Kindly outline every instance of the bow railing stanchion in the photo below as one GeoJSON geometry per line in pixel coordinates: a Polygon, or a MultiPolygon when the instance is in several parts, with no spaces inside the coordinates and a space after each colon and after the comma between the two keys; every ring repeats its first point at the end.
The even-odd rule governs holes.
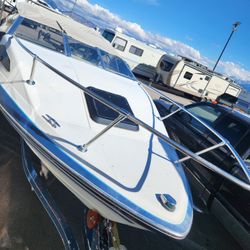
{"type": "Polygon", "coordinates": [[[30,85],[34,85],[35,83],[34,78],[34,74],[36,66],[37,60],[37,56],[35,56],[37,55],[33,56],[32,68],[31,69],[30,77],[27,81],[26,79],[26,83],[28,83],[30,85]]]}
{"type": "MultiPolygon", "coordinates": [[[[161,132],[152,127],[130,113],[122,109],[118,106],[107,100],[95,93],[91,91],[78,82],[74,80],[48,63],[38,56],[30,51],[25,45],[23,45],[19,39],[15,37],[17,41],[23,49],[33,57],[33,63],[30,80],[33,80],[35,66],[37,62],[41,63],[50,70],[74,86],[80,89],[85,93],[111,109],[112,110],[118,113],[119,116],[99,133],[86,143],[78,147],[80,151],[86,152],[87,148],[91,144],[104,134],[110,129],[123,120],[128,119],[156,136],[180,152],[191,158],[205,167],[222,176],[226,178],[232,182],[246,190],[250,191],[250,171],[244,162],[229,142],[216,131],[200,119],[195,116],[183,107],[152,87],[142,83],[138,85],[142,85],[156,93],[164,99],[167,100],[178,107],[178,111],[173,111],[171,115],[182,110],[188,114],[199,122],[207,128],[222,141],[216,145],[204,150],[197,153],[192,152],[187,148],[171,139],[167,136],[161,132]],[[222,146],[227,146],[230,151],[232,155],[237,161],[240,167],[241,167],[247,178],[247,182],[243,181],[240,179],[228,173],[219,167],[205,159],[200,156],[202,154],[206,151],[206,152],[222,146]]],[[[166,116],[160,119],[166,119],[171,116],[166,116]]],[[[180,160],[183,161],[187,159],[187,158],[180,160]]]]}
{"type": "Polygon", "coordinates": [[[107,126],[99,133],[86,143],[83,145],[78,146],[78,149],[83,152],[86,152],[89,146],[100,137],[103,135],[109,130],[115,126],[126,118],[127,117],[123,115],[119,115],[118,117],[107,126]]]}
{"type": "MultiPolygon", "coordinates": [[[[201,155],[205,153],[209,152],[217,148],[224,146],[225,144],[226,143],[223,142],[219,143],[203,150],[196,152],[197,155],[201,155]]],[[[176,161],[174,162],[176,163],[180,163],[188,160],[192,157],[189,156],[187,156],[183,158],[176,161]]]]}
{"type": "Polygon", "coordinates": [[[163,117],[158,118],[162,121],[163,121],[170,117],[181,110],[179,107],[178,109],[163,117]]]}

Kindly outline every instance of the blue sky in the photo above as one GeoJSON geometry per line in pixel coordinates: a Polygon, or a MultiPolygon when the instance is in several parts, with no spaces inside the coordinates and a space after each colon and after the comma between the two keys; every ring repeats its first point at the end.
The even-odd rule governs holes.
{"type": "MultiPolygon", "coordinates": [[[[168,51],[190,57],[207,65],[211,68],[214,64],[220,53],[231,31],[233,22],[239,21],[242,23],[238,29],[234,34],[222,58],[217,70],[228,75],[234,76],[242,81],[250,83],[250,13],[250,0],[211,0],[207,1],[193,0],[186,1],[162,0],[77,0],[78,7],[84,9],[84,16],[101,25],[106,25],[110,27],[122,27],[125,32],[148,42],[154,42],[159,45],[164,49],[168,51]]],[[[72,6],[73,0],[54,0],[65,5],[72,6]]]]}
{"type": "Polygon", "coordinates": [[[223,60],[232,61],[240,64],[250,70],[250,0],[211,0],[207,1],[193,0],[186,1],[160,0],[128,0],[124,1],[120,0],[100,0],[96,1],[92,0],[89,3],[98,4],[108,9],[112,12],[117,14],[124,19],[140,24],[145,30],[160,34],[185,43],[199,50],[205,56],[213,60],[216,60],[228,37],[231,31],[231,25],[236,21],[241,21],[242,24],[232,38],[228,47],[223,56],[223,60]]]}

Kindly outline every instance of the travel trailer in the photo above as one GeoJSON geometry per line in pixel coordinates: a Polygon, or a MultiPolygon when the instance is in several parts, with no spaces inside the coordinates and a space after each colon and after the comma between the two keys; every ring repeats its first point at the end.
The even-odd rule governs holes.
{"type": "Polygon", "coordinates": [[[149,79],[154,79],[156,72],[156,68],[159,62],[166,53],[165,51],[159,49],[154,45],[144,43],[129,36],[122,33],[122,32],[119,28],[115,30],[105,29],[102,33],[103,37],[107,39],[117,51],[117,52],[128,64],[132,70],[134,74],[138,75],[141,77],[149,79]]]}
{"type": "Polygon", "coordinates": [[[148,45],[124,34],[118,29],[114,30],[106,29],[102,32],[102,36],[108,40],[117,51],[120,56],[127,62],[135,75],[151,80],[156,83],[160,83],[180,91],[188,95],[194,96],[203,99],[212,100],[216,100],[216,98],[224,93],[237,97],[242,89],[230,79],[216,72],[213,72],[205,66],[186,57],[180,56],[173,56],[168,54],[164,51],[159,49],[152,45],[148,45]]]}
{"type": "Polygon", "coordinates": [[[234,82],[234,81],[229,78],[214,72],[207,86],[204,91],[203,96],[204,97],[211,100],[215,100],[218,96],[224,93],[228,94],[234,97],[238,97],[241,91],[241,87],[234,82]]]}
{"type": "Polygon", "coordinates": [[[242,89],[230,79],[218,73],[213,72],[203,65],[188,58],[177,56],[179,57],[172,56],[165,54],[161,59],[158,64],[156,69],[157,75],[155,79],[156,83],[160,83],[168,86],[183,92],[187,94],[201,98],[209,99],[214,100],[223,93],[227,93],[233,96],[237,97],[242,89]]]}

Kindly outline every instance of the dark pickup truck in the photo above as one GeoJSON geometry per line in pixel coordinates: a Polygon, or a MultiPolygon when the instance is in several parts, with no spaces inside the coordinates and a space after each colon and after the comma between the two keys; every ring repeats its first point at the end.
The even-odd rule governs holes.
{"type": "MultiPolygon", "coordinates": [[[[226,228],[241,245],[245,249],[249,249],[250,243],[250,192],[249,192],[211,171],[192,160],[184,162],[185,171],[191,187],[195,206],[202,211],[209,211],[215,214],[216,216],[226,228]]],[[[250,118],[232,109],[227,107],[206,102],[202,102],[185,106],[186,109],[222,135],[222,136],[228,140],[250,169],[250,118]]],[[[181,110],[177,112],[164,121],[165,126],[170,138],[185,146],[194,152],[197,152],[217,143],[218,139],[211,131],[187,113],[181,110]]],[[[220,148],[204,154],[203,157],[229,173],[243,180],[246,178],[243,172],[226,148],[220,148]]],[[[168,104],[164,101],[155,99],[155,103],[162,118],[171,113],[175,109],[173,105],[168,104]]],[[[180,158],[184,156],[179,153],[180,158]]]]}

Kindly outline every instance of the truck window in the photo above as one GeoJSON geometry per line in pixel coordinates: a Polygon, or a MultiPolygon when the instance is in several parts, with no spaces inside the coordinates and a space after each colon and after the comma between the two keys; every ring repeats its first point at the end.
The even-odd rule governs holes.
{"type": "Polygon", "coordinates": [[[113,43],[113,47],[121,51],[124,51],[126,47],[127,41],[119,37],[116,37],[113,43]]]}
{"type": "Polygon", "coordinates": [[[201,134],[202,135],[208,134],[209,132],[209,130],[202,124],[194,118],[191,118],[189,123],[188,126],[189,126],[195,131],[201,134]]]}
{"type": "Polygon", "coordinates": [[[250,169],[250,153],[246,159],[245,158],[245,162],[246,162],[249,169],[250,169]]]}
{"type": "Polygon", "coordinates": [[[186,73],[185,71],[184,78],[190,80],[191,80],[193,75],[193,74],[187,71],[186,73]]]}
{"type": "Polygon", "coordinates": [[[137,47],[132,45],[129,50],[129,52],[133,54],[141,57],[144,51],[141,49],[137,47]]]}
{"type": "Polygon", "coordinates": [[[225,116],[215,127],[215,129],[220,133],[226,138],[227,138],[232,145],[235,145],[242,137],[247,131],[248,128],[240,121],[237,120],[230,116],[225,116]]]}
{"type": "Polygon", "coordinates": [[[201,106],[195,106],[188,108],[187,107],[188,111],[189,111],[197,117],[204,121],[209,125],[212,126],[213,123],[221,116],[222,112],[214,107],[213,106],[203,105],[201,106]]]}
{"type": "Polygon", "coordinates": [[[249,145],[250,137],[250,130],[247,135],[245,134],[240,138],[239,136],[237,144],[235,147],[236,150],[243,159],[248,159],[249,164],[250,162],[250,143],[249,145]]]}

